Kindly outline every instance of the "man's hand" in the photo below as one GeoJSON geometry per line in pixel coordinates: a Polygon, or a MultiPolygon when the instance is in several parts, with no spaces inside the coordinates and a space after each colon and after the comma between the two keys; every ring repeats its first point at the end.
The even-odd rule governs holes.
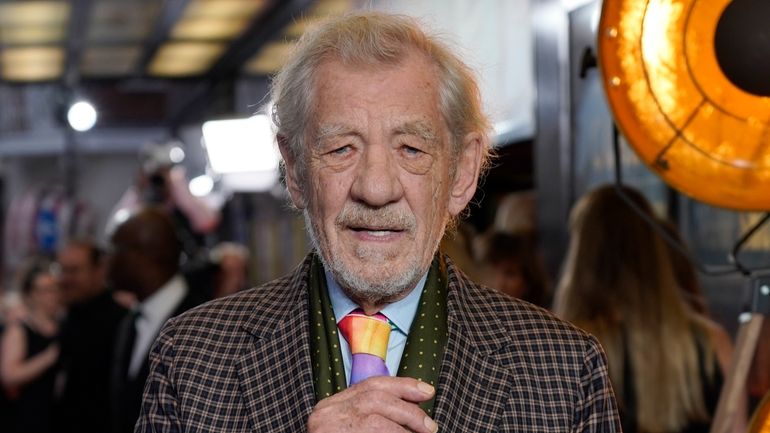
{"type": "Polygon", "coordinates": [[[308,433],[334,432],[338,433],[353,432],[404,433],[410,431],[417,433],[434,433],[438,431],[438,426],[417,404],[432,398],[435,391],[432,386],[412,378],[390,377],[372,377],[341,392],[318,402],[308,420],[308,433]]]}

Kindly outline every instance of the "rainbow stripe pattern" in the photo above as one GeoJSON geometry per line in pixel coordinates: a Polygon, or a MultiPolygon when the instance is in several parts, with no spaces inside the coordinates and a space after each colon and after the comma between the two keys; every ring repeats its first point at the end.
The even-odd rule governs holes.
{"type": "Polygon", "coordinates": [[[358,309],[345,316],[338,324],[340,331],[349,344],[353,357],[350,378],[350,385],[353,385],[373,376],[390,375],[385,363],[391,326],[386,316],[380,313],[370,316],[358,309]]]}

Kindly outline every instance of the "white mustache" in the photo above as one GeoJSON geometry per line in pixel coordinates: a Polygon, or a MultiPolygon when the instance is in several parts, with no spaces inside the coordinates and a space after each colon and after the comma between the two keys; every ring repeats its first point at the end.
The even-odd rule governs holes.
{"type": "Polygon", "coordinates": [[[413,214],[389,206],[381,208],[371,208],[357,203],[353,203],[345,206],[342,211],[335,220],[335,224],[340,227],[349,227],[364,228],[378,230],[387,230],[410,231],[416,229],[416,220],[413,214]]]}

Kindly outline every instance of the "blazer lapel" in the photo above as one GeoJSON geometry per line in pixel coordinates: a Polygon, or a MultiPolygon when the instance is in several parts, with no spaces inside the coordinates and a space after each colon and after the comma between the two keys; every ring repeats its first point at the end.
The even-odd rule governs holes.
{"type": "Polygon", "coordinates": [[[472,299],[463,281],[464,276],[459,275],[452,264],[448,263],[449,284],[447,298],[448,328],[448,336],[437,390],[435,418],[442,431],[464,431],[481,432],[496,431],[499,420],[511,392],[512,382],[511,374],[495,360],[495,353],[508,344],[509,339],[502,330],[492,326],[484,327],[483,306],[478,305],[482,300],[476,298],[472,299]]]}
{"type": "Polygon", "coordinates": [[[307,286],[308,259],[306,260],[286,286],[264,288],[275,293],[266,294],[264,302],[256,306],[250,318],[244,325],[244,329],[249,335],[244,351],[237,364],[236,369],[249,420],[254,431],[289,432],[303,431],[306,427],[306,421],[315,403],[308,334],[309,328],[307,286]]]}

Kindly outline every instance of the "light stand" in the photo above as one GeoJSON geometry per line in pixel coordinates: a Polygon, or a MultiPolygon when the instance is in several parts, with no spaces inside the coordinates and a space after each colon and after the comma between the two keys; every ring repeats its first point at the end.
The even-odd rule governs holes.
{"type": "Polygon", "coordinates": [[[770,315],[770,267],[750,268],[741,262],[739,254],[744,245],[770,220],[770,213],[765,213],[763,217],[748,229],[735,243],[728,256],[732,265],[724,266],[710,266],[698,262],[687,249],[667,233],[660,224],[644,212],[625,194],[623,181],[621,150],[618,127],[613,122],[613,146],[615,189],[624,202],[629,206],[668,244],[684,256],[697,269],[704,275],[719,276],[734,274],[742,274],[750,286],[752,294],[751,308],[746,320],[741,320],[735,346],[733,362],[721,392],[716,412],[711,427],[710,433],[726,433],[730,431],[732,423],[741,407],[739,403],[746,392],[746,382],[765,316],[770,315]]]}

